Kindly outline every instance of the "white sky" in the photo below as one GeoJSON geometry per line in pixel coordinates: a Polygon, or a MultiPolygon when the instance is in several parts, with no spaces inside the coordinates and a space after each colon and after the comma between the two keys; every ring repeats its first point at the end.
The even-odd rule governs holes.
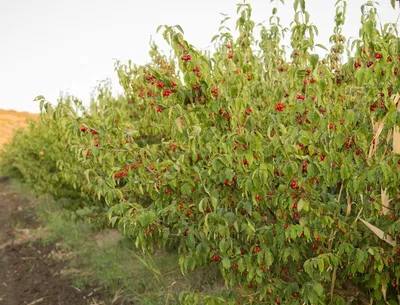
{"type": "MultiPolygon", "coordinates": [[[[211,46],[210,41],[213,35],[217,33],[222,17],[219,13],[226,13],[232,18],[231,30],[236,20],[236,4],[240,0],[140,0],[0,0],[0,108],[22,111],[39,112],[38,105],[32,101],[38,95],[44,95],[48,101],[56,102],[61,92],[73,94],[87,103],[93,88],[99,80],[111,78],[114,88],[118,90],[119,85],[114,70],[114,58],[125,62],[131,58],[134,63],[142,64],[148,61],[149,41],[151,35],[157,43],[165,48],[161,34],[156,34],[156,29],[159,24],[181,25],[185,32],[185,39],[198,48],[203,49],[211,46]]],[[[328,45],[328,40],[333,31],[334,7],[335,0],[306,0],[308,10],[311,15],[311,22],[317,25],[320,32],[316,42],[328,45]]],[[[366,2],[362,0],[348,0],[348,11],[344,32],[345,36],[357,36],[360,25],[360,6],[366,2]]],[[[252,0],[253,20],[257,23],[268,19],[271,13],[272,7],[269,0],[252,0]]],[[[382,22],[396,22],[400,9],[393,10],[389,0],[379,0],[379,14],[382,22]]],[[[286,6],[280,5],[278,13],[284,26],[288,28],[293,16],[293,0],[286,0],[286,6]]]]}

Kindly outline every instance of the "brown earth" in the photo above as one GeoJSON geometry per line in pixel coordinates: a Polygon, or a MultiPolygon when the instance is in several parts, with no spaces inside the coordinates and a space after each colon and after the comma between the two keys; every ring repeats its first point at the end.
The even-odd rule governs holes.
{"type": "Polygon", "coordinates": [[[107,293],[101,288],[88,287],[83,289],[79,289],[75,287],[65,268],[65,262],[57,258],[62,251],[57,244],[44,244],[40,239],[40,224],[33,211],[34,200],[23,198],[15,192],[9,183],[3,179],[0,183],[0,299],[0,305],[104,305],[107,293]]]}
{"type": "Polygon", "coordinates": [[[27,127],[27,119],[37,120],[39,115],[25,112],[18,112],[11,110],[4,110],[0,109],[0,148],[7,142],[9,141],[16,129],[27,127]]]}

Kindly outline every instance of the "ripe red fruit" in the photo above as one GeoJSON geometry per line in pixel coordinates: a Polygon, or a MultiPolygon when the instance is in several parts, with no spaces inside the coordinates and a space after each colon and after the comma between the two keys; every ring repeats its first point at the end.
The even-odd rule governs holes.
{"type": "Polygon", "coordinates": [[[284,104],[279,101],[278,102],[275,106],[275,110],[280,111],[278,112],[283,112],[285,105],[286,104],[284,104]]]}
{"type": "Polygon", "coordinates": [[[331,122],[329,125],[329,129],[331,130],[335,127],[334,126],[331,122]]]}
{"type": "Polygon", "coordinates": [[[162,108],[158,107],[156,111],[159,113],[163,112],[162,111],[162,108]]]}
{"type": "Polygon", "coordinates": [[[229,53],[228,56],[229,59],[233,58],[233,53],[229,53]]]}
{"type": "Polygon", "coordinates": [[[382,54],[378,53],[374,53],[376,54],[374,55],[376,59],[381,59],[382,58],[382,54]]]}
{"type": "Polygon", "coordinates": [[[191,213],[190,211],[186,211],[185,215],[188,217],[192,214],[191,213]]]}
{"type": "Polygon", "coordinates": [[[303,173],[307,171],[308,162],[304,161],[302,165],[302,171],[303,173]]]}
{"type": "Polygon", "coordinates": [[[163,91],[163,96],[166,96],[167,97],[171,95],[171,91],[167,90],[163,91]]]}
{"type": "Polygon", "coordinates": [[[87,128],[83,126],[82,126],[80,130],[82,132],[86,132],[87,130],[87,128]]]}
{"type": "Polygon", "coordinates": [[[243,159],[243,163],[244,165],[248,165],[248,160],[247,159],[243,159]]]}
{"type": "Polygon", "coordinates": [[[247,116],[248,115],[249,116],[253,110],[252,107],[248,107],[250,108],[247,108],[245,112],[247,116]]]}

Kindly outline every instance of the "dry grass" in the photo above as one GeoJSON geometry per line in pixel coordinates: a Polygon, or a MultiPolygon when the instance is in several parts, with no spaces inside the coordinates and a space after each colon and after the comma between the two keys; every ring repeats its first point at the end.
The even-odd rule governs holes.
{"type": "Polygon", "coordinates": [[[16,129],[27,127],[27,119],[30,119],[37,120],[39,115],[25,112],[18,112],[11,110],[4,110],[0,109],[0,148],[8,141],[9,141],[16,129]]]}

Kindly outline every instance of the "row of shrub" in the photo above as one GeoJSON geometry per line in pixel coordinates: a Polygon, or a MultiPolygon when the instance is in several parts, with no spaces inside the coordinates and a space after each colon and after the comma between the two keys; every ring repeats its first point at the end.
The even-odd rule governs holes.
{"type": "Polygon", "coordinates": [[[198,50],[185,40],[180,26],[162,26],[163,35],[174,52],[170,57],[163,55],[154,44],[150,52],[152,61],[144,66],[116,63],[116,71],[125,93],[118,97],[112,96],[110,84],[106,82],[100,84],[88,109],[74,96],[64,96],[54,106],[41,96],[36,98],[41,108],[40,122],[31,124],[28,130],[18,132],[1,154],[2,171],[22,178],[37,191],[70,198],[68,208],[81,217],[100,224],[116,227],[136,240],[136,246],[144,251],[172,244],[176,247],[182,272],[189,272],[200,266],[209,265],[219,268],[229,290],[228,295],[181,294],[182,304],[373,304],[399,304],[400,253],[396,240],[400,229],[398,200],[399,196],[399,90],[400,42],[396,24],[379,25],[375,4],[370,1],[362,6],[360,36],[349,43],[342,33],[346,12],[346,0],[337,0],[335,24],[330,40],[331,45],[324,59],[317,55],[314,38],[318,33],[317,27],[311,23],[305,0],[294,0],[295,18],[290,28],[292,54],[287,54],[281,41],[285,30],[279,22],[276,0],[269,26],[261,25],[260,37],[253,37],[255,25],[251,18],[251,5],[239,3],[236,39],[226,25],[227,17],[222,21],[219,33],[213,37],[216,51],[211,54],[198,50]]]}

